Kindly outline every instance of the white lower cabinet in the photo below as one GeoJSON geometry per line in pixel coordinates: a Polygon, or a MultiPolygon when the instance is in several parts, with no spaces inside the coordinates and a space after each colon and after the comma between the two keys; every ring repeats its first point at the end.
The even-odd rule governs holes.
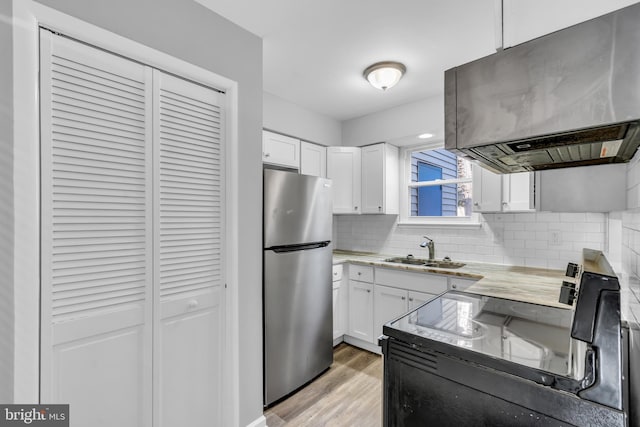
{"type": "Polygon", "coordinates": [[[345,341],[368,350],[380,353],[380,349],[377,345],[377,339],[382,333],[383,325],[418,307],[438,295],[450,289],[459,290],[465,290],[477,280],[457,277],[444,274],[436,274],[416,272],[387,268],[349,264],[348,325],[345,337],[345,341]]]}
{"type": "Polygon", "coordinates": [[[389,322],[415,308],[434,297],[434,294],[412,291],[386,286],[376,284],[374,290],[374,335],[376,338],[383,334],[383,324],[389,322]]]}
{"type": "Polygon", "coordinates": [[[408,291],[408,312],[420,306],[428,301],[435,296],[432,294],[412,291],[408,291]]]}
{"type": "Polygon", "coordinates": [[[407,312],[408,306],[408,291],[401,289],[385,286],[375,285],[374,294],[374,332],[376,337],[382,335],[382,328],[383,324],[398,317],[407,312]]]}
{"type": "Polygon", "coordinates": [[[333,266],[333,335],[334,345],[336,345],[343,340],[342,339],[346,332],[347,310],[347,286],[343,286],[343,264],[333,266]]]}
{"type": "Polygon", "coordinates": [[[373,303],[374,299],[373,290],[374,285],[371,283],[361,282],[349,279],[349,326],[348,335],[370,343],[374,343],[373,330],[373,303]]]}

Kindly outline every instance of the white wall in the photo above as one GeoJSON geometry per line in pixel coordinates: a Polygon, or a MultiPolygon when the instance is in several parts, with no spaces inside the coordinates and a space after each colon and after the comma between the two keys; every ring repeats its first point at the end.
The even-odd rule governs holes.
{"type": "Polygon", "coordinates": [[[503,24],[504,28],[504,46],[509,47],[523,42],[602,15],[637,2],[637,0],[565,0],[561,1],[551,0],[524,1],[518,0],[504,0],[503,24]]]}
{"type": "Polygon", "coordinates": [[[332,146],[341,145],[342,137],[342,124],[337,120],[311,111],[296,104],[290,102],[270,93],[264,92],[263,101],[263,128],[311,142],[327,146],[332,146]]]}
{"type": "MultiPolygon", "coordinates": [[[[437,96],[406,104],[390,109],[342,122],[342,145],[349,146],[360,146],[380,142],[391,142],[397,145],[412,142],[404,140],[427,132],[435,135],[431,141],[444,138],[444,96],[437,96]]],[[[412,143],[417,145],[420,140],[414,139],[412,143]]]]}
{"type": "Polygon", "coordinates": [[[11,24],[12,10],[12,3],[8,1],[0,1],[0,55],[3,59],[0,63],[0,402],[8,403],[13,401],[13,351],[14,333],[13,252],[14,241],[13,236],[13,146],[13,116],[12,91],[13,81],[12,62],[6,58],[12,58],[13,52],[12,45],[13,41],[11,24]]]}
{"type": "MultiPolygon", "coordinates": [[[[239,407],[231,409],[239,414],[239,425],[246,425],[262,416],[262,338],[261,223],[262,176],[261,169],[262,87],[262,40],[193,1],[175,0],[55,0],[37,0],[41,3],[84,21],[208,70],[238,83],[238,155],[244,167],[236,172],[239,190],[238,240],[241,244],[236,258],[250,261],[251,268],[242,268],[237,273],[239,299],[242,304],[238,327],[242,334],[239,351],[239,407]]],[[[21,174],[33,174],[35,171],[20,171],[21,174]]],[[[1,68],[10,56],[5,55],[1,68]]],[[[16,288],[29,284],[15,283],[16,288]]],[[[15,148],[21,141],[13,141],[15,148]]],[[[19,237],[20,230],[14,230],[19,237]]]]}
{"type": "Polygon", "coordinates": [[[419,247],[423,234],[434,239],[437,259],[448,255],[454,260],[482,262],[545,268],[564,269],[569,261],[582,262],[582,247],[604,250],[606,242],[606,214],[596,213],[562,213],[538,212],[534,213],[486,214],[481,215],[481,228],[418,226],[397,226],[395,216],[385,215],[336,215],[334,225],[337,229],[337,249],[370,252],[405,256],[410,253],[417,257],[428,257],[428,249],[419,247]],[[560,242],[555,245],[551,235],[556,232],[560,233],[560,242]]]}

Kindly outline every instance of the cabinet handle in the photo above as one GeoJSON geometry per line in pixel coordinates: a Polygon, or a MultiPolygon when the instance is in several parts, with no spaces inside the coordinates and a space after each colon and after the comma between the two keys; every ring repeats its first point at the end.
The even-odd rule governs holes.
{"type": "Polygon", "coordinates": [[[457,285],[456,284],[452,284],[452,288],[455,289],[457,289],[457,285]]]}
{"type": "Polygon", "coordinates": [[[369,289],[367,289],[367,293],[370,293],[372,291],[369,289]]]}
{"type": "Polygon", "coordinates": [[[195,309],[198,305],[198,301],[196,300],[192,300],[188,302],[188,309],[191,310],[195,309]]]}
{"type": "Polygon", "coordinates": [[[403,296],[400,298],[403,300],[407,299],[403,296]]]}
{"type": "Polygon", "coordinates": [[[475,201],[474,206],[478,206],[479,208],[479,204],[480,203],[476,202],[475,201]]]}
{"type": "Polygon", "coordinates": [[[357,272],[357,275],[360,276],[361,274],[361,272],[357,272]]]}
{"type": "Polygon", "coordinates": [[[356,206],[355,205],[354,210],[358,210],[358,207],[356,206]]]}
{"type": "Polygon", "coordinates": [[[264,156],[265,157],[267,158],[270,157],[270,153],[265,153],[264,156]]]}
{"type": "MultiPolygon", "coordinates": [[[[409,300],[411,303],[414,299],[410,297],[409,300]]],[[[403,298],[404,300],[404,297],[403,298]]]]}

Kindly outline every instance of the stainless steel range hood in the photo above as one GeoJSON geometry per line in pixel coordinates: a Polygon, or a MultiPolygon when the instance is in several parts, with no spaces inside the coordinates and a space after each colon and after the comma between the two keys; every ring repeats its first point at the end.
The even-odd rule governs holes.
{"type": "Polygon", "coordinates": [[[494,172],[507,173],[630,161],[640,143],[640,2],[633,5],[454,68],[445,71],[445,148],[477,160],[494,172]]]}

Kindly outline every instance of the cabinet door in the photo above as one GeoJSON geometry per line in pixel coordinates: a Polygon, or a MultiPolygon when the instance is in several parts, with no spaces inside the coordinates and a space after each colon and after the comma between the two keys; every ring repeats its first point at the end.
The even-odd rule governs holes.
{"type": "Polygon", "coordinates": [[[476,165],[473,165],[473,210],[477,212],[498,212],[502,210],[502,176],[494,173],[476,165]]]}
{"type": "Polygon", "coordinates": [[[384,213],[385,199],[385,148],[384,144],[377,144],[361,148],[362,164],[362,213],[384,213]]]}
{"type": "Polygon", "coordinates": [[[399,209],[398,200],[398,165],[397,148],[388,144],[382,143],[364,147],[361,150],[362,162],[362,213],[379,214],[397,214],[399,209]]]}
{"type": "Polygon", "coordinates": [[[288,167],[296,169],[300,169],[300,140],[268,131],[263,131],[262,149],[263,161],[265,163],[288,167]]]}
{"type": "Polygon", "coordinates": [[[344,333],[343,321],[342,314],[343,310],[342,309],[343,302],[341,296],[341,281],[334,281],[333,284],[333,338],[334,340],[345,334],[344,333]]]}
{"type": "Polygon", "coordinates": [[[534,190],[535,192],[534,179],[535,176],[533,172],[524,172],[520,173],[507,174],[502,176],[503,183],[502,190],[503,206],[503,211],[508,212],[518,212],[535,210],[535,203],[534,190]]]}
{"type": "Polygon", "coordinates": [[[303,141],[300,141],[300,173],[302,174],[322,177],[326,177],[327,150],[326,147],[321,146],[303,141]]]}
{"type": "Polygon", "coordinates": [[[360,148],[356,147],[327,147],[327,177],[333,180],[333,212],[337,214],[345,214],[360,213],[361,187],[361,157],[360,148]]]}
{"type": "Polygon", "coordinates": [[[436,296],[438,294],[431,294],[423,292],[408,291],[408,310],[412,310],[420,306],[436,296]]]}
{"type": "Polygon", "coordinates": [[[407,312],[408,308],[407,291],[403,289],[394,288],[380,285],[375,285],[374,300],[374,336],[376,338],[382,334],[382,328],[384,324],[398,317],[407,312]]]}
{"type": "Polygon", "coordinates": [[[349,330],[348,335],[372,343],[374,342],[373,329],[373,302],[374,298],[373,293],[373,284],[368,283],[349,280],[349,330]]]}

